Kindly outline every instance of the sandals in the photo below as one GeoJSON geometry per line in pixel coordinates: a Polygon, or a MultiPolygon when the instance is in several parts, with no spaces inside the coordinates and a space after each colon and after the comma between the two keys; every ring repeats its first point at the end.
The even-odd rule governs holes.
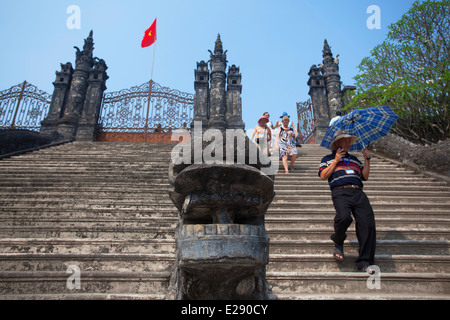
{"type": "Polygon", "coordinates": [[[358,267],[358,270],[364,272],[368,273],[372,275],[376,273],[376,269],[371,265],[366,265],[362,267],[358,267]]]}
{"type": "Polygon", "coordinates": [[[340,245],[336,244],[333,253],[333,255],[336,261],[343,261],[344,259],[343,245],[340,245]]]}

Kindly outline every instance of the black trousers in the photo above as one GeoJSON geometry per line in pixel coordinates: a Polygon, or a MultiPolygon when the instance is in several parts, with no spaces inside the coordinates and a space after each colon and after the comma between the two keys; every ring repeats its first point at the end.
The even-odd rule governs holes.
{"type": "Polygon", "coordinates": [[[336,215],[334,219],[334,229],[335,233],[329,237],[337,244],[342,245],[347,236],[346,231],[353,221],[352,214],[356,222],[356,233],[359,244],[359,255],[356,261],[356,267],[361,268],[367,265],[373,265],[376,245],[376,231],[374,214],[368,198],[362,189],[341,188],[332,190],[332,198],[334,206],[336,210],[336,215]]]}

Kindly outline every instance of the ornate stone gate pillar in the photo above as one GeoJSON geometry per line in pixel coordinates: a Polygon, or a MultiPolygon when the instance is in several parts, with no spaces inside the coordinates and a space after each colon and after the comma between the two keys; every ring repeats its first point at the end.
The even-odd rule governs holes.
{"type": "Polygon", "coordinates": [[[93,30],[85,41],[82,51],[77,46],[75,69],[73,69],[71,63],[61,64],[61,71],[56,73],[56,80],[53,84],[55,88],[54,91],[49,113],[45,119],[41,122],[41,134],[55,136],[70,140],[78,139],[91,141],[95,139],[95,130],[102,99],[103,92],[106,88],[105,83],[108,78],[106,71],[107,67],[104,61],[93,57],[94,44],[93,39],[93,30]]]}

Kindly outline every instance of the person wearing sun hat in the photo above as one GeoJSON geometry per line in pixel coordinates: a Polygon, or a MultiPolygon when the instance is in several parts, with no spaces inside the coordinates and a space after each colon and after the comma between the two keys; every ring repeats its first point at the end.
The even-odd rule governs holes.
{"type": "Polygon", "coordinates": [[[264,154],[269,155],[268,141],[272,140],[271,139],[271,130],[268,129],[266,125],[269,121],[268,117],[262,116],[258,119],[258,124],[254,129],[250,140],[253,141],[253,139],[256,135],[256,141],[255,141],[257,145],[264,154]]]}
{"type": "MultiPolygon", "coordinates": [[[[294,123],[290,119],[290,117],[288,113],[287,112],[283,112],[283,113],[280,117],[282,120],[284,117],[288,117],[289,119],[288,127],[290,127],[294,130],[295,134],[295,136],[296,146],[301,147],[301,145],[299,141],[297,141],[298,136],[298,132],[296,127],[294,123]]],[[[275,129],[282,126],[282,121],[278,121],[278,119],[275,124],[274,129],[275,129]]]]}
{"type": "Polygon", "coordinates": [[[363,181],[368,181],[370,170],[370,153],[366,148],[363,150],[364,164],[359,161],[357,157],[348,153],[352,144],[356,142],[357,137],[347,133],[347,132],[339,130],[336,134],[330,146],[332,153],[322,158],[319,168],[318,175],[323,180],[328,180],[332,195],[332,199],[336,212],[334,220],[334,234],[330,237],[335,244],[333,255],[338,262],[344,260],[344,251],[343,247],[347,229],[353,221],[352,214],[356,222],[356,233],[359,244],[359,255],[355,263],[358,270],[374,273],[374,268],[369,266],[374,264],[375,249],[376,245],[376,230],[373,210],[368,198],[363,191],[363,181]]]}

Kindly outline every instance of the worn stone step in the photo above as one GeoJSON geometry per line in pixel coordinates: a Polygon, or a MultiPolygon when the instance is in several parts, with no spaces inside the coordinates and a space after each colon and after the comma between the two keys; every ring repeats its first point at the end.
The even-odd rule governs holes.
{"type": "MultiPolygon", "coordinates": [[[[450,198],[445,195],[441,195],[435,196],[429,195],[425,198],[418,197],[413,195],[406,194],[401,196],[397,195],[380,195],[373,192],[368,194],[371,204],[378,202],[388,202],[407,203],[413,206],[415,202],[416,203],[429,203],[433,204],[439,203],[439,205],[447,205],[450,209],[450,198]]],[[[288,201],[298,203],[300,204],[312,201],[323,202],[332,202],[330,195],[326,194],[301,194],[289,195],[277,194],[273,201],[276,202],[284,202],[288,201]]]]}
{"type": "MultiPolygon", "coordinates": [[[[325,293],[342,294],[370,294],[377,295],[377,289],[368,289],[367,282],[370,276],[366,273],[362,272],[267,272],[267,279],[272,288],[273,295],[310,294],[321,294],[325,293]]],[[[445,296],[450,292],[450,275],[439,273],[382,273],[380,275],[380,291],[384,294],[393,294],[408,295],[412,293],[419,294],[445,296]]],[[[375,282],[370,280],[372,284],[375,282]]]]}
{"type": "MultiPolygon", "coordinates": [[[[58,238],[5,238],[0,240],[0,252],[5,253],[102,253],[131,253],[135,252],[148,253],[175,253],[175,239],[137,239],[130,242],[125,239],[104,239],[68,238],[64,239],[58,238]]],[[[377,240],[377,254],[406,255],[448,255],[450,251],[450,241],[443,241],[396,239],[392,240],[377,240]]],[[[271,254],[331,254],[334,245],[331,240],[277,240],[271,239],[269,249],[271,254]]],[[[359,247],[357,240],[345,241],[344,248],[346,254],[357,254],[359,247]]]]}
{"type": "Polygon", "coordinates": [[[166,227],[175,228],[178,222],[177,218],[144,217],[136,218],[136,217],[113,219],[110,217],[102,217],[77,217],[63,218],[59,217],[49,218],[36,217],[20,218],[15,217],[7,218],[4,217],[0,218],[0,224],[3,226],[18,226],[39,227],[54,226],[61,228],[74,226],[85,227],[105,226],[112,227],[166,227]]]}
{"type": "Polygon", "coordinates": [[[132,293],[137,294],[150,294],[165,295],[167,291],[171,272],[145,272],[89,271],[80,273],[80,289],[72,288],[67,287],[67,282],[74,272],[69,273],[58,271],[30,271],[26,272],[8,271],[0,271],[0,295],[53,294],[93,293],[114,294],[132,293]]]}
{"type": "MultiPolygon", "coordinates": [[[[408,239],[415,240],[435,240],[450,241],[450,230],[446,228],[399,228],[377,227],[377,239],[382,240],[408,239]]],[[[323,239],[321,240],[329,239],[330,235],[334,232],[331,226],[328,228],[295,228],[297,229],[289,228],[266,228],[268,236],[272,240],[312,240],[323,239]]],[[[349,240],[356,240],[356,233],[350,227],[347,234],[349,240]]]]}
{"type": "MultiPolygon", "coordinates": [[[[406,196],[411,197],[421,197],[425,194],[432,197],[442,197],[446,200],[450,198],[450,188],[446,187],[432,186],[417,186],[411,185],[400,187],[393,185],[388,187],[381,185],[379,186],[373,185],[364,189],[364,191],[368,196],[370,200],[373,195],[381,196],[400,197],[406,196]]],[[[275,188],[276,196],[290,196],[303,195],[310,194],[308,195],[320,194],[329,196],[331,199],[331,193],[328,186],[314,188],[312,186],[295,189],[275,188]]]]}
{"type": "Polygon", "coordinates": [[[142,180],[146,180],[153,179],[156,181],[161,180],[167,183],[167,179],[168,175],[166,170],[159,172],[152,172],[142,173],[138,172],[128,173],[113,173],[102,175],[95,175],[87,173],[79,174],[75,174],[71,175],[66,173],[56,173],[53,175],[48,175],[44,174],[40,175],[25,175],[21,176],[17,175],[11,176],[13,175],[4,176],[2,180],[3,180],[3,184],[10,184],[5,182],[21,181],[23,182],[32,181],[37,183],[41,181],[60,182],[71,181],[74,179],[78,180],[82,180],[88,182],[98,180],[101,178],[104,181],[117,181],[120,177],[119,181],[142,180]]]}
{"type": "Polygon", "coordinates": [[[135,193],[143,194],[162,193],[167,193],[171,189],[167,183],[153,183],[149,184],[145,183],[129,185],[125,191],[119,188],[123,185],[120,183],[103,183],[99,182],[94,185],[88,185],[80,183],[78,184],[71,184],[70,188],[64,189],[54,185],[43,185],[38,187],[33,185],[2,186],[3,195],[4,194],[16,195],[27,198],[34,195],[44,194],[48,193],[53,194],[76,194],[80,193],[87,194],[96,194],[100,193],[105,194],[112,194],[135,193]]]}
{"type": "MultiPolygon", "coordinates": [[[[109,195],[98,198],[91,195],[83,197],[79,196],[70,197],[70,202],[63,197],[42,196],[31,198],[25,198],[7,195],[0,196],[0,204],[3,208],[24,206],[35,207],[59,206],[62,208],[82,206],[86,208],[99,205],[118,206],[125,206],[129,205],[140,206],[165,204],[169,205],[172,204],[168,194],[163,194],[155,193],[136,198],[137,195],[127,196],[127,194],[109,195]]],[[[407,209],[412,207],[416,210],[428,211],[430,209],[447,209],[450,205],[447,203],[432,197],[425,200],[415,198],[381,197],[372,197],[370,201],[374,211],[388,207],[394,210],[407,209]]],[[[327,197],[305,197],[300,197],[300,202],[302,207],[316,207],[321,208],[332,207],[332,201],[327,197]]],[[[290,207],[295,199],[294,197],[276,197],[271,204],[279,208],[286,207],[290,207]]]]}
{"type": "MultiPolygon", "coordinates": [[[[0,238],[10,238],[13,236],[23,238],[29,238],[42,237],[51,238],[60,237],[79,238],[124,239],[127,237],[134,240],[139,238],[148,239],[171,239],[174,237],[175,229],[170,227],[153,227],[95,226],[83,227],[77,226],[42,226],[37,227],[31,226],[0,226],[0,238]]],[[[386,240],[395,239],[436,240],[450,241],[450,230],[447,228],[399,228],[377,227],[377,239],[386,240]]],[[[333,232],[332,227],[326,228],[273,228],[267,227],[267,233],[270,239],[279,240],[289,240],[328,239],[333,232]]],[[[355,233],[349,228],[348,237],[349,240],[354,240],[356,237],[355,233]]]]}
{"type": "MultiPolygon", "coordinates": [[[[408,210],[412,208],[417,211],[421,211],[425,213],[431,210],[448,210],[448,204],[444,203],[428,202],[423,202],[419,199],[413,202],[386,202],[381,199],[377,201],[370,201],[372,207],[375,213],[380,210],[386,211],[387,210],[392,210],[392,212],[408,210]]],[[[309,200],[298,204],[296,204],[300,207],[306,207],[311,208],[324,209],[333,208],[332,202],[331,200],[327,201],[325,200],[320,202],[309,200]]],[[[294,207],[293,206],[292,202],[286,201],[275,202],[277,209],[284,208],[286,209],[294,207]]]]}
{"type": "Polygon", "coordinates": [[[314,293],[310,294],[306,293],[293,293],[273,295],[273,299],[282,300],[299,300],[303,301],[308,300],[332,300],[337,301],[342,300],[349,301],[356,300],[360,301],[361,300],[414,300],[414,301],[421,300],[450,300],[449,295],[431,294],[433,293],[427,294],[422,292],[418,293],[413,292],[393,293],[386,293],[372,290],[368,293],[335,293],[331,292],[327,293],[314,293]]]}
{"type": "MultiPolygon", "coordinates": [[[[407,228],[405,227],[416,228],[420,228],[439,227],[443,228],[448,227],[450,230],[450,219],[445,218],[439,219],[429,219],[423,216],[414,218],[400,217],[396,218],[375,216],[375,218],[377,227],[389,227],[393,228],[398,227],[407,228]]],[[[286,218],[266,218],[266,228],[284,228],[288,227],[295,228],[322,228],[333,224],[333,219],[330,217],[316,217],[312,216],[310,217],[286,218]]]]}
{"type": "MultiPolygon", "coordinates": [[[[156,272],[172,270],[176,254],[112,253],[64,254],[58,253],[1,253],[0,258],[0,267],[2,271],[65,271],[71,265],[77,266],[82,272],[89,271],[147,271],[156,272]]],[[[267,267],[268,272],[288,272],[299,268],[304,272],[349,272],[356,271],[355,262],[357,255],[346,255],[345,261],[337,263],[330,254],[326,255],[312,254],[271,254],[270,261],[267,267]]],[[[374,264],[378,266],[382,272],[392,272],[419,273],[423,272],[444,273],[449,272],[450,262],[450,257],[443,255],[434,256],[430,255],[376,255],[374,264]]]]}
{"type": "Polygon", "coordinates": [[[51,226],[41,227],[19,226],[0,226],[0,238],[9,238],[13,237],[22,238],[86,238],[111,239],[129,239],[130,241],[138,239],[173,239],[174,237],[175,228],[167,227],[126,227],[118,226],[114,227],[106,226],[97,226],[83,227],[76,225],[78,226],[67,226],[63,227],[51,226]]]}
{"type": "MultiPolygon", "coordinates": [[[[28,214],[23,217],[15,215],[9,216],[3,214],[0,218],[0,223],[4,226],[49,226],[54,225],[59,227],[72,226],[78,225],[84,227],[97,226],[108,226],[135,227],[139,226],[148,227],[175,227],[178,222],[177,216],[163,217],[151,217],[153,216],[139,217],[133,216],[113,219],[109,216],[104,217],[100,216],[80,217],[66,217],[56,216],[52,218],[42,217],[39,214],[33,217],[28,214]]],[[[328,217],[278,218],[272,218],[268,217],[266,220],[266,227],[270,229],[273,228],[325,228],[332,225],[332,219],[328,217]]],[[[407,227],[416,228],[439,227],[450,227],[450,219],[443,219],[411,218],[401,217],[403,218],[376,217],[377,226],[382,227],[407,227]]]]}
{"type": "MultiPolygon", "coordinates": [[[[267,267],[267,272],[288,272],[299,269],[305,272],[356,272],[355,262],[358,256],[357,254],[346,254],[344,261],[337,263],[334,259],[331,253],[327,254],[271,254],[269,263],[267,267]]],[[[381,272],[400,273],[448,273],[450,270],[450,256],[446,255],[399,255],[385,254],[387,255],[376,254],[374,264],[380,268],[381,272]]]]}
{"type": "Polygon", "coordinates": [[[40,200],[48,199],[52,200],[56,198],[87,199],[91,198],[112,199],[112,200],[121,198],[132,199],[137,199],[137,200],[145,198],[165,196],[169,197],[169,188],[159,188],[152,185],[148,187],[144,186],[125,190],[115,189],[106,190],[99,188],[88,191],[82,187],[59,190],[56,188],[39,188],[29,189],[22,188],[20,191],[11,189],[4,191],[0,196],[0,201],[3,199],[18,199],[16,200],[25,199],[29,200],[34,199],[42,199],[40,200]]]}
{"type": "MultiPolygon", "coordinates": [[[[400,237],[397,239],[388,239],[390,240],[378,239],[376,242],[376,253],[383,255],[448,255],[450,251],[450,242],[443,240],[411,240],[400,237]]],[[[332,254],[334,248],[334,244],[330,239],[282,240],[270,239],[270,254],[332,254]]],[[[345,254],[358,254],[359,248],[359,244],[357,240],[348,240],[344,242],[344,250],[345,254]]]]}
{"type": "Polygon", "coordinates": [[[3,207],[14,206],[25,204],[32,207],[35,206],[48,204],[51,205],[72,206],[74,202],[84,202],[84,204],[89,205],[108,203],[116,205],[121,205],[131,203],[138,205],[143,205],[147,204],[164,202],[172,204],[170,199],[168,193],[162,194],[158,193],[154,193],[143,196],[141,195],[136,196],[136,194],[130,195],[123,193],[119,193],[114,195],[107,194],[102,197],[96,197],[92,194],[86,195],[84,197],[79,195],[75,196],[68,196],[69,202],[63,195],[59,197],[55,197],[51,195],[41,195],[37,197],[30,198],[26,197],[18,197],[7,194],[0,196],[0,203],[3,207]],[[12,199],[14,203],[10,203],[12,199]]]}
{"type": "Polygon", "coordinates": [[[147,209],[161,205],[172,205],[166,197],[161,197],[153,196],[155,197],[144,199],[116,199],[113,201],[106,199],[87,199],[81,202],[74,199],[67,200],[61,199],[46,200],[44,199],[24,199],[16,200],[13,202],[0,199],[0,206],[4,209],[17,207],[39,208],[58,207],[62,209],[71,208],[82,208],[86,209],[91,208],[91,209],[100,208],[126,208],[139,210],[140,209],[147,209]]]}
{"type": "Polygon", "coordinates": [[[98,239],[76,238],[4,238],[0,240],[0,253],[57,253],[61,254],[104,253],[148,253],[171,254],[175,253],[175,239],[137,239],[130,241],[127,239],[98,239]]]}
{"type": "MultiPolygon", "coordinates": [[[[52,196],[57,195],[66,196],[87,196],[101,193],[102,195],[111,196],[137,194],[140,196],[150,196],[156,193],[164,193],[168,195],[170,188],[169,184],[161,183],[154,184],[153,181],[150,185],[147,183],[133,185],[125,190],[106,184],[90,186],[86,187],[81,185],[71,185],[70,188],[60,188],[54,185],[32,186],[33,185],[23,186],[9,186],[2,188],[4,191],[0,197],[14,197],[26,199],[39,196],[52,196]]],[[[393,200],[410,202],[413,200],[420,201],[439,202],[446,204],[450,207],[450,193],[439,191],[429,191],[426,198],[422,198],[424,191],[410,191],[406,192],[401,190],[391,191],[369,189],[365,191],[370,200],[376,201],[378,200],[393,201],[393,200]]],[[[289,200],[301,203],[307,200],[315,200],[320,201],[327,200],[331,201],[331,194],[328,194],[327,190],[311,190],[305,191],[275,189],[276,194],[273,201],[284,201],[289,200]]]]}
{"type": "Polygon", "coordinates": [[[163,294],[156,293],[152,294],[120,293],[90,293],[64,293],[60,294],[56,293],[44,294],[10,294],[0,295],[0,300],[90,300],[88,301],[97,300],[163,300],[167,297],[163,294]]]}
{"type": "MultiPolygon", "coordinates": [[[[284,206],[270,206],[265,217],[289,218],[296,217],[302,217],[309,216],[313,218],[316,217],[328,217],[332,220],[336,213],[334,207],[331,205],[325,207],[297,205],[298,207],[294,206],[290,207],[284,206]]],[[[375,211],[375,217],[381,216],[398,217],[427,217],[430,219],[448,218],[448,212],[447,208],[429,208],[425,211],[422,209],[417,209],[414,206],[402,208],[394,208],[387,206],[378,206],[375,211]]]]}
{"type": "Polygon", "coordinates": [[[157,173],[164,172],[168,172],[169,167],[167,162],[150,162],[148,161],[140,163],[134,162],[131,163],[127,162],[120,163],[116,162],[98,164],[100,163],[96,161],[92,163],[82,162],[67,163],[61,162],[53,164],[48,162],[31,163],[28,161],[9,166],[3,163],[1,165],[2,171],[1,176],[7,176],[12,174],[22,176],[35,174],[40,175],[46,174],[53,175],[57,174],[64,175],[83,175],[88,173],[100,176],[108,174],[115,173],[119,175],[123,173],[144,172],[153,172],[157,173]],[[24,169],[19,172],[17,171],[19,168],[24,169]]]}
{"type": "Polygon", "coordinates": [[[78,267],[83,273],[89,271],[106,271],[129,272],[138,272],[142,271],[149,272],[159,272],[164,271],[171,272],[175,259],[175,254],[145,253],[77,253],[79,254],[69,253],[0,253],[0,270],[5,271],[60,271],[65,272],[69,266],[73,265],[78,267]]]}
{"type": "Polygon", "coordinates": [[[61,210],[61,207],[57,206],[52,206],[31,208],[27,206],[21,206],[4,208],[0,206],[0,213],[5,213],[8,215],[12,214],[15,215],[35,215],[50,218],[57,216],[66,217],[91,217],[94,215],[116,217],[139,217],[146,216],[159,217],[168,215],[172,216],[176,216],[177,212],[173,205],[165,204],[158,204],[160,205],[129,207],[131,206],[126,206],[122,207],[118,206],[96,206],[93,208],[86,208],[82,206],[74,206],[61,210]]]}

